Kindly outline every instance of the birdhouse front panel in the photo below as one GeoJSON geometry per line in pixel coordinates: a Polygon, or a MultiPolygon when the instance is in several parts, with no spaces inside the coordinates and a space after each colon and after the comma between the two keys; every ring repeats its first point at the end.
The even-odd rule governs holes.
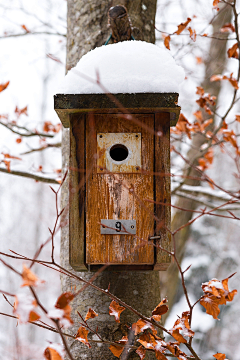
{"type": "Polygon", "coordinates": [[[86,264],[95,265],[108,263],[114,265],[125,264],[123,265],[154,264],[154,250],[153,241],[149,238],[154,235],[154,181],[152,176],[154,169],[154,114],[133,114],[134,120],[130,121],[122,118],[117,114],[94,114],[94,122],[90,114],[86,122],[86,264]]]}

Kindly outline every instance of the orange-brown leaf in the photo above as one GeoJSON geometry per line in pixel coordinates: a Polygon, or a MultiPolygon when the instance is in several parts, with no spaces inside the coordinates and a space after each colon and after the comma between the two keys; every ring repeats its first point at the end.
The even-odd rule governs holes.
{"type": "Polygon", "coordinates": [[[142,345],[136,350],[137,355],[138,354],[139,355],[141,360],[143,360],[145,358],[146,354],[146,349],[144,349],[142,345]]]}
{"type": "Polygon", "coordinates": [[[197,87],[196,95],[197,93],[198,95],[203,96],[204,94],[204,89],[201,87],[197,87]]]}
{"type": "Polygon", "coordinates": [[[220,0],[213,0],[213,6],[217,8],[218,10],[218,4],[220,0]]]}
{"type": "MultiPolygon", "coordinates": [[[[113,345],[112,344],[109,348],[112,353],[117,357],[119,358],[124,349],[124,346],[113,345]]],[[[124,335],[122,339],[118,341],[118,343],[123,344],[127,343],[128,340],[129,339],[125,336],[124,335]]]]}
{"type": "Polygon", "coordinates": [[[21,25],[22,28],[28,33],[30,33],[30,31],[25,25],[21,25]]]}
{"type": "Polygon", "coordinates": [[[198,119],[201,123],[203,120],[202,112],[199,110],[194,113],[192,114],[196,117],[197,121],[198,119]]]}
{"type": "Polygon", "coordinates": [[[23,114],[27,116],[28,116],[27,111],[28,107],[27,106],[23,107],[25,108],[19,109],[16,105],[15,112],[18,116],[18,117],[23,114]]]}
{"type": "Polygon", "coordinates": [[[210,125],[213,121],[213,119],[211,118],[206,120],[205,120],[202,126],[203,126],[204,129],[210,125]]]}
{"type": "Polygon", "coordinates": [[[238,82],[235,78],[232,77],[233,73],[232,74],[231,72],[230,77],[228,77],[225,75],[224,74],[223,79],[227,79],[231,84],[234,88],[238,90],[239,89],[238,82]]]}
{"type": "Polygon", "coordinates": [[[178,25],[178,30],[175,32],[173,33],[179,35],[187,26],[189,24],[191,20],[191,18],[187,18],[187,21],[178,25]]]}
{"type": "Polygon", "coordinates": [[[70,292],[66,292],[62,294],[61,294],[59,298],[58,298],[56,303],[55,306],[56,308],[63,309],[73,300],[74,296],[75,295],[70,292]]]}
{"type": "Polygon", "coordinates": [[[219,305],[219,300],[216,296],[210,295],[211,296],[206,295],[205,296],[204,295],[200,301],[200,304],[204,307],[205,307],[207,314],[212,315],[214,319],[218,319],[218,316],[220,312],[219,305]]]}
{"type": "Polygon", "coordinates": [[[175,356],[173,357],[177,357],[180,360],[186,360],[188,359],[186,354],[182,351],[180,349],[178,345],[178,343],[173,342],[169,342],[166,344],[166,348],[175,356]]]}
{"type": "Polygon", "coordinates": [[[157,350],[155,350],[155,355],[157,360],[168,360],[168,359],[164,354],[157,350]]]}
{"type": "Polygon", "coordinates": [[[23,284],[21,285],[22,287],[27,286],[38,286],[39,284],[44,282],[44,281],[39,279],[28,267],[23,264],[23,269],[22,274],[23,284]]]}
{"type": "Polygon", "coordinates": [[[239,54],[238,47],[238,43],[235,43],[232,47],[228,49],[227,54],[228,52],[228,57],[231,58],[231,57],[234,58],[238,58],[238,52],[239,54]]]}
{"type": "Polygon", "coordinates": [[[187,342],[185,338],[183,336],[193,337],[194,335],[194,333],[190,328],[189,320],[190,316],[190,312],[188,311],[182,313],[182,317],[176,320],[174,325],[172,329],[169,331],[176,340],[181,343],[185,343],[187,342]],[[182,330],[183,335],[180,334],[180,330],[182,330]]]}
{"type": "Polygon", "coordinates": [[[142,319],[139,319],[136,323],[132,324],[132,328],[134,331],[135,335],[140,334],[138,333],[145,332],[143,331],[150,328],[155,335],[157,332],[153,325],[149,322],[146,321],[142,319]]]}
{"type": "Polygon", "coordinates": [[[115,301],[113,300],[109,306],[109,314],[114,316],[116,321],[116,322],[120,322],[120,316],[121,312],[125,310],[125,308],[121,306],[115,301]]]}
{"type": "Polygon", "coordinates": [[[154,349],[157,343],[154,336],[152,334],[148,333],[143,333],[145,334],[140,335],[139,339],[136,340],[141,343],[145,348],[150,349],[154,349]]]}
{"type": "Polygon", "coordinates": [[[7,88],[10,82],[9,81],[3,84],[0,84],[0,92],[1,92],[7,88]]]}
{"type": "Polygon", "coordinates": [[[59,353],[54,349],[50,347],[49,347],[45,349],[44,354],[45,359],[50,360],[63,360],[63,359],[59,353]]]}
{"type": "Polygon", "coordinates": [[[235,32],[235,26],[234,28],[233,24],[229,23],[227,23],[219,30],[224,33],[225,32],[235,32]]]}
{"type": "Polygon", "coordinates": [[[186,133],[189,139],[191,139],[191,133],[190,128],[191,130],[191,125],[185,116],[181,113],[180,114],[178,121],[176,125],[176,129],[180,132],[182,132],[186,133]]]}
{"type": "Polygon", "coordinates": [[[212,356],[214,357],[218,360],[225,360],[226,359],[226,355],[221,353],[218,353],[212,356]]]}
{"type": "Polygon", "coordinates": [[[196,56],[196,60],[197,64],[202,64],[203,62],[203,61],[202,57],[196,56]]]}
{"type": "Polygon", "coordinates": [[[194,29],[193,31],[191,27],[188,27],[188,30],[190,34],[190,37],[195,43],[196,39],[196,32],[194,29]]]}
{"type": "Polygon", "coordinates": [[[99,315],[92,309],[90,307],[87,314],[86,313],[85,321],[86,321],[90,318],[94,318],[99,315]]]}
{"type": "Polygon", "coordinates": [[[36,321],[40,319],[40,317],[35,311],[31,311],[29,315],[29,321],[32,322],[36,321]]]}
{"type": "Polygon", "coordinates": [[[153,316],[154,320],[159,321],[161,320],[161,316],[167,312],[168,310],[168,306],[166,304],[167,300],[165,297],[152,312],[152,318],[153,316]]]}
{"type": "Polygon", "coordinates": [[[220,75],[212,75],[210,79],[211,82],[218,81],[222,80],[223,77],[220,75]]]}
{"type": "Polygon", "coordinates": [[[7,159],[11,159],[22,160],[21,158],[14,156],[13,156],[8,153],[6,153],[2,152],[2,154],[6,160],[7,157],[7,159]]]}
{"type": "Polygon", "coordinates": [[[76,339],[81,342],[88,346],[90,348],[91,346],[88,341],[87,336],[89,332],[87,329],[82,326],[81,327],[80,326],[76,335],[76,339]]]}
{"type": "Polygon", "coordinates": [[[208,168],[208,166],[207,161],[203,158],[199,158],[198,161],[199,164],[199,168],[203,171],[208,168]]]}
{"type": "Polygon", "coordinates": [[[235,115],[235,121],[240,122],[240,115],[235,115]]]}
{"type": "Polygon", "coordinates": [[[187,343],[187,340],[180,334],[179,329],[173,329],[175,330],[171,330],[169,331],[175,339],[176,340],[180,343],[187,343]]]}
{"type": "Polygon", "coordinates": [[[109,348],[109,349],[113,354],[115,356],[119,358],[122,353],[124,349],[124,347],[116,345],[111,345],[109,348]]]}
{"type": "Polygon", "coordinates": [[[10,169],[10,161],[4,160],[3,161],[6,167],[8,172],[12,171],[10,169]]]}
{"type": "Polygon", "coordinates": [[[43,126],[43,130],[44,132],[48,132],[52,130],[53,124],[49,121],[45,121],[43,126]]]}
{"type": "Polygon", "coordinates": [[[164,45],[169,51],[170,49],[170,42],[171,38],[169,34],[168,37],[167,35],[164,39],[164,45]]]}

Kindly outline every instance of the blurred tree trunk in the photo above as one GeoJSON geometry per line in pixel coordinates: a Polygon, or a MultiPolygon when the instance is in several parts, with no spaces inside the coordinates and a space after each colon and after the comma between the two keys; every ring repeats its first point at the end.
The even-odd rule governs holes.
{"type": "MultiPolygon", "coordinates": [[[[218,40],[214,38],[211,39],[208,56],[205,60],[205,77],[201,85],[206,93],[214,95],[218,98],[221,88],[221,82],[211,82],[210,77],[215,74],[223,74],[225,69],[227,60],[227,35],[220,32],[221,27],[225,24],[231,22],[232,14],[232,9],[230,6],[221,4],[218,16],[216,16],[212,24],[214,37],[220,38],[223,40],[218,40]]],[[[160,275],[161,290],[162,296],[167,296],[170,309],[174,302],[179,280],[177,266],[172,263],[167,272],[161,272],[160,275]]],[[[185,211],[177,210],[172,221],[172,230],[175,230],[185,224],[192,219],[193,215],[192,211],[198,207],[198,203],[185,198],[179,198],[175,206],[182,208],[188,209],[191,211],[185,211]]],[[[186,157],[190,164],[197,167],[201,147],[206,141],[204,135],[198,134],[193,137],[192,145],[186,157]]],[[[190,226],[184,228],[176,234],[175,238],[177,246],[177,250],[178,258],[181,262],[184,256],[185,248],[190,232],[190,226]]],[[[200,185],[200,181],[188,179],[184,183],[188,185],[195,186],[200,185]]],[[[199,172],[192,168],[190,172],[185,172],[186,175],[193,177],[199,177],[199,172]]],[[[213,117],[203,111],[203,117],[206,119],[213,117]]],[[[214,125],[215,120],[208,129],[211,129],[214,125]]]]}
{"type": "MultiPolygon", "coordinates": [[[[118,1],[111,1],[105,0],[101,1],[95,0],[88,1],[80,0],[68,0],[68,16],[67,20],[68,24],[67,35],[67,70],[74,66],[83,55],[96,47],[103,45],[110,33],[110,31],[107,26],[107,14],[110,7],[118,4],[118,1]]],[[[145,315],[150,316],[151,312],[160,301],[159,275],[157,271],[147,272],[103,272],[93,283],[106,290],[111,283],[110,291],[145,315]]],[[[88,308],[91,307],[100,315],[94,320],[94,328],[98,327],[99,333],[105,338],[112,340],[118,340],[128,333],[127,327],[117,324],[113,318],[113,316],[109,316],[109,309],[110,299],[105,295],[96,291],[89,286],[76,300],[72,305],[73,309],[72,316],[76,325],[70,330],[73,334],[77,332],[79,318],[76,311],[79,311],[84,317],[87,312],[88,308]]],[[[148,8],[142,7],[142,0],[126,0],[119,2],[127,7],[134,28],[134,36],[139,39],[154,43],[155,38],[154,23],[155,25],[156,0],[145,0],[144,5],[148,8]]],[[[70,344],[71,351],[75,359],[115,359],[107,346],[98,344],[89,349],[78,341],[72,341],[70,344]]],[[[61,253],[61,257],[62,265],[73,272],[68,262],[69,256],[68,252],[69,242],[68,224],[62,228],[61,253]]],[[[68,143],[68,131],[65,130],[63,137],[63,171],[67,171],[69,152],[68,143]]],[[[76,287],[77,291],[82,285],[77,283],[71,278],[63,277],[62,282],[63,291],[70,291],[76,287]]],[[[136,316],[126,310],[122,313],[121,318],[125,324],[131,323],[137,320],[136,316]]],[[[62,190],[62,207],[68,203],[68,185],[66,181],[62,190]]],[[[88,280],[95,274],[88,272],[82,272],[77,274],[88,280]]],[[[135,353],[130,355],[129,359],[139,359],[138,355],[135,353]]],[[[156,358],[151,355],[147,358],[156,358]]]]}

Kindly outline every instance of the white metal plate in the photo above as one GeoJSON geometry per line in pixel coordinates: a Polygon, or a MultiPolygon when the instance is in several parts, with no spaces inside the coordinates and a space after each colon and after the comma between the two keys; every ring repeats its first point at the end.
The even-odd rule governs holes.
{"type": "Polygon", "coordinates": [[[117,173],[139,173],[141,169],[141,133],[97,133],[97,172],[100,173],[108,172],[117,173]],[[113,147],[122,147],[127,155],[127,157],[122,160],[116,160],[111,156],[113,147]]]}
{"type": "Polygon", "coordinates": [[[136,220],[125,220],[101,219],[101,234],[106,234],[119,235],[123,234],[134,235],[136,234],[136,220]]]}

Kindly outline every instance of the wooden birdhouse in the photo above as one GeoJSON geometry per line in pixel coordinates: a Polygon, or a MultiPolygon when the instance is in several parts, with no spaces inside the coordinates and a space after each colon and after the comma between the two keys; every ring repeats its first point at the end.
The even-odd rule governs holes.
{"type": "Polygon", "coordinates": [[[127,93],[110,96],[106,94],[56,94],[54,100],[54,107],[64,127],[69,128],[70,132],[69,193],[69,218],[70,264],[76,271],[91,270],[96,270],[104,264],[108,264],[110,270],[166,270],[171,261],[171,256],[157,248],[158,243],[167,250],[171,250],[171,237],[169,232],[171,219],[170,172],[170,126],[175,125],[178,119],[180,108],[177,104],[178,93],[127,93]]]}

